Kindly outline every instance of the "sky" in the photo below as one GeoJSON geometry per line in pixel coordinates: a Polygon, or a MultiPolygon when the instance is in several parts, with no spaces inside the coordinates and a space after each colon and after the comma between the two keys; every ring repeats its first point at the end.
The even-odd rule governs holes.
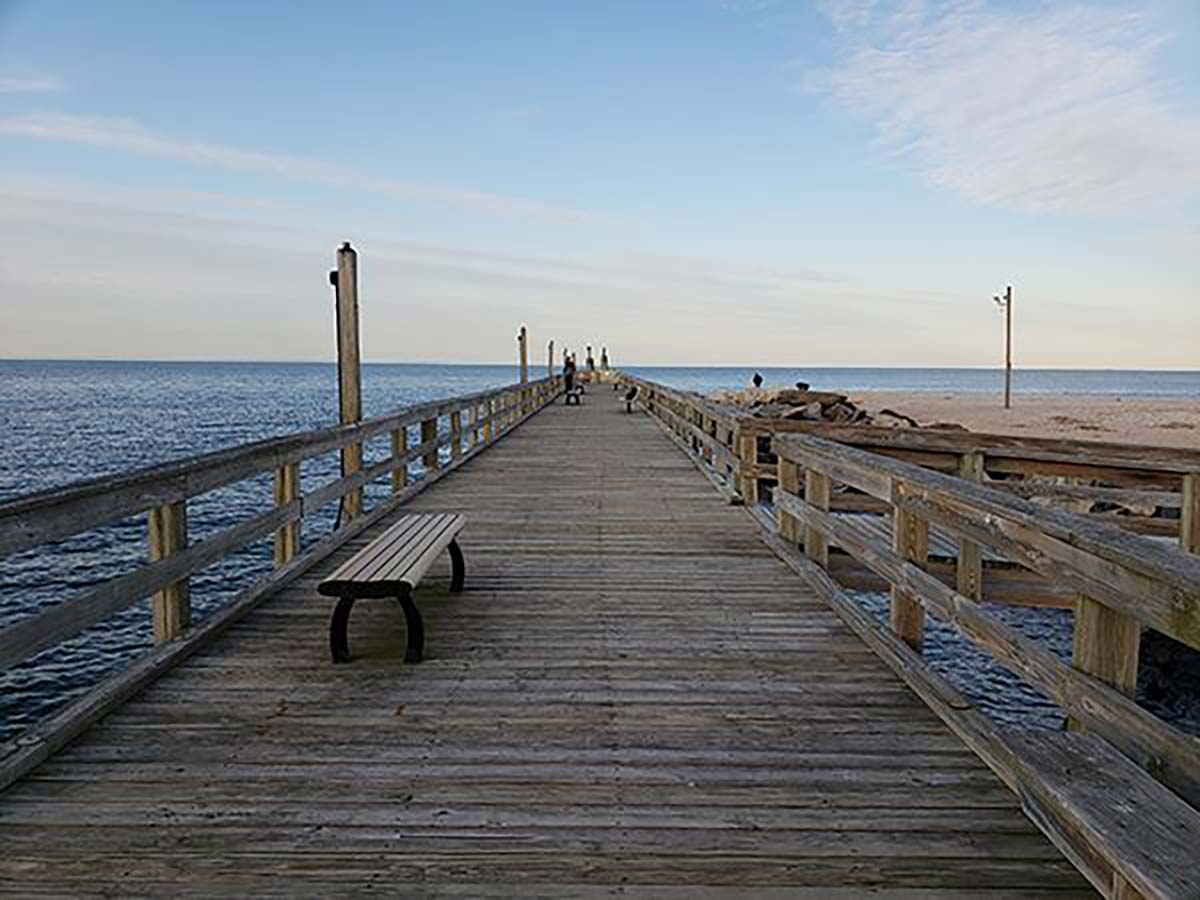
{"type": "Polygon", "coordinates": [[[335,350],[330,270],[342,240],[358,249],[363,353],[367,361],[504,362],[514,359],[518,325],[528,325],[535,360],[547,344],[607,346],[615,364],[720,365],[998,366],[1003,360],[1003,317],[991,297],[1012,283],[1016,366],[1200,369],[1200,0],[1037,2],[1033,0],[606,0],[602,2],[222,2],[0,0],[0,358],[332,360],[335,350]]]}

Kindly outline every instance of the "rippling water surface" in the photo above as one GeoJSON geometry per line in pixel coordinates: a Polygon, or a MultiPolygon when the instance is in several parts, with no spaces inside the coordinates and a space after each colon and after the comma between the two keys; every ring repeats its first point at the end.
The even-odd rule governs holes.
{"type": "MultiPolygon", "coordinates": [[[[336,368],[331,364],[0,361],[0,500],[103,475],[113,474],[261,439],[331,425],[336,421],[336,368]]],[[[0,740],[11,737],[130,661],[150,645],[150,615],[145,602],[0,674],[0,740]]],[[[131,570],[142,563],[146,553],[143,515],[0,561],[0,628],[86,587],[131,570]]],[[[364,415],[375,416],[417,403],[514,382],[516,366],[365,365],[363,375],[364,415]]],[[[815,388],[918,390],[996,390],[1000,373],[976,369],[762,369],[769,385],[808,380],[815,388]]],[[[1052,706],[933,626],[929,654],[972,693],[1003,713],[1020,706],[1052,723],[1052,706]]],[[[1030,391],[1116,393],[1173,396],[1200,396],[1200,373],[1019,372],[1017,386],[1030,391]]],[[[196,574],[192,579],[193,617],[200,619],[271,568],[271,543],[266,539],[196,574]]],[[[271,503],[272,479],[268,474],[189,501],[189,533],[194,541],[263,510],[271,503]]],[[[695,391],[746,385],[753,370],[740,368],[635,367],[641,376],[695,391]]],[[[1069,625],[1063,614],[1004,610],[1060,648],[1069,648],[1069,625]]],[[[338,455],[327,454],[304,463],[301,475],[305,490],[336,476],[338,455]]],[[[304,521],[304,542],[309,545],[330,531],[336,508],[304,521]]],[[[386,438],[367,445],[367,462],[387,456],[386,438]]],[[[1167,713],[1200,722],[1200,712],[1170,708],[1167,713]]],[[[381,484],[368,490],[368,501],[385,496],[387,487],[381,484]]]]}

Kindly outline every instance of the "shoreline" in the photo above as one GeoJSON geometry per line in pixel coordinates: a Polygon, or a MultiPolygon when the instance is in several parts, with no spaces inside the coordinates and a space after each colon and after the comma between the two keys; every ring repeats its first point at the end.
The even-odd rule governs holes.
{"type": "Polygon", "coordinates": [[[1059,394],[1031,393],[1014,394],[1011,409],[1004,410],[1002,398],[995,394],[964,391],[848,391],[849,399],[876,416],[883,409],[891,409],[916,419],[923,425],[939,422],[959,423],[972,431],[1017,436],[1029,436],[1117,442],[1194,449],[1200,447],[1200,397],[1121,395],[1086,393],[1059,394]]]}

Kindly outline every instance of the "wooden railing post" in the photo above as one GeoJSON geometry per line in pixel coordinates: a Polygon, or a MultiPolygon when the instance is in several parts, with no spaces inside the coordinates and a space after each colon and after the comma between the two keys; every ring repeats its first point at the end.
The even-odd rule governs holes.
{"type": "MultiPolygon", "coordinates": [[[[1141,626],[1137,619],[1115,611],[1082,593],[1076,599],[1074,620],[1072,665],[1077,669],[1087,673],[1131,696],[1136,692],[1141,630],[1141,626]]],[[[1067,724],[1072,729],[1079,728],[1079,723],[1073,720],[1067,724]]]]}
{"type": "MultiPolygon", "coordinates": [[[[959,538],[956,565],[956,588],[959,593],[978,602],[982,599],[982,556],[980,544],[965,538],[959,538]]],[[[964,479],[975,482],[983,482],[985,478],[985,462],[983,453],[975,451],[962,454],[959,461],[958,476],[964,479]]]]}
{"type": "Polygon", "coordinates": [[[495,397],[488,397],[485,402],[485,419],[483,425],[483,439],[485,443],[490,443],[492,439],[494,426],[493,419],[495,412],[495,397]]]}
{"type": "MultiPolygon", "coordinates": [[[[798,496],[800,492],[800,477],[798,464],[780,456],[778,464],[778,489],[783,493],[798,496]]],[[[797,519],[777,505],[777,524],[780,537],[790,544],[797,544],[800,536],[800,525],[797,519]]]]}
{"type": "MultiPolygon", "coordinates": [[[[297,519],[284,525],[274,535],[274,565],[279,568],[291,561],[299,553],[301,521],[297,519]]],[[[276,506],[283,506],[300,498],[299,472],[299,462],[292,462],[275,469],[274,500],[276,506]]]]}
{"type": "MultiPolygon", "coordinates": [[[[404,426],[393,430],[391,436],[392,458],[398,459],[404,456],[408,449],[408,428],[404,426]]],[[[408,485],[408,465],[406,461],[393,471],[391,475],[391,486],[393,495],[399,493],[408,485]]]]}
{"type": "Polygon", "coordinates": [[[527,331],[525,325],[521,325],[518,337],[519,347],[519,363],[520,381],[523,385],[528,382],[528,362],[527,331]]]}
{"type": "Polygon", "coordinates": [[[740,469],[738,482],[743,501],[748,506],[754,507],[759,503],[757,476],[757,438],[754,433],[745,431],[739,429],[737,441],[738,449],[737,454],[739,461],[740,469]]]}
{"type": "MultiPolygon", "coordinates": [[[[902,507],[896,501],[903,492],[903,485],[893,484],[893,550],[906,561],[925,567],[928,560],[928,522],[902,507]]],[[[890,621],[893,632],[916,651],[921,652],[923,640],[924,610],[916,596],[893,585],[890,598],[890,621]]]]}
{"type": "MultiPolygon", "coordinates": [[[[185,549],[188,543],[187,530],[186,501],[179,501],[151,509],[148,516],[148,532],[149,558],[151,562],[159,561],[185,549]]],[[[155,644],[171,640],[179,636],[188,627],[191,617],[189,580],[184,578],[155,593],[153,597],[153,631],[155,644]]]]}
{"type": "MultiPolygon", "coordinates": [[[[420,430],[421,444],[436,440],[438,436],[438,420],[437,416],[422,420],[420,430]]],[[[423,453],[422,462],[427,472],[433,472],[440,468],[440,458],[437,446],[423,453]]]]}
{"type": "Polygon", "coordinates": [[[1182,483],[1182,502],[1180,540],[1181,549],[1185,552],[1200,554],[1200,472],[1193,472],[1183,476],[1182,483]]]}
{"type": "MultiPolygon", "coordinates": [[[[333,279],[336,289],[340,420],[343,425],[358,423],[362,417],[357,280],[357,255],[347,241],[337,252],[337,269],[333,279]]],[[[343,474],[349,476],[362,470],[362,443],[354,443],[343,448],[341,452],[343,474]]],[[[363,507],[363,488],[358,486],[346,495],[343,506],[344,518],[343,524],[361,514],[363,507]]]]}
{"type": "MultiPolygon", "coordinates": [[[[805,500],[809,505],[826,512],[830,509],[832,483],[828,475],[809,468],[805,470],[805,500]]],[[[805,555],[825,569],[828,565],[828,538],[818,529],[810,525],[805,530],[805,555]]]]}
{"type": "Polygon", "coordinates": [[[460,458],[462,454],[462,428],[461,411],[456,409],[450,413],[450,424],[451,442],[450,444],[452,461],[460,458]]]}

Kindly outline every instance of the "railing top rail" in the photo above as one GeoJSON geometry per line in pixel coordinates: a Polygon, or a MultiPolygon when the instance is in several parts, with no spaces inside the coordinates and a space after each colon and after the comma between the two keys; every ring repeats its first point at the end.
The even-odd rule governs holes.
{"type": "Polygon", "coordinates": [[[200,494],[272,470],[279,466],[363,441],[432,416],[439,416],[512,390],[536,386],[554,379],[546,378],[415,405],[352,425],[340,425],[262,440],[120,474],[105,476],[14,498],[0,504],[0,557],[79,533],[154,507],[200,494]]]}
{"type": "Polygon", "coordinates": [[[953,528],[955,523],[972,526],[972,535],[1002,551],[1017,545],[1031,558],[1048,559],[1061,566],[1063,575],[1085,580],[1094,588],[1095,598],[1195,647],[1200,647],[1200,557],[1096,522],[1089,518],[1042,506],[1005,492],[811,435],[785,435],[774,438],[773,447],[781,458],[822,471],[835,479],[891,503],[913,507],[932,504],[941,514],[941,523],[953,528]]]}
{"type": "Polygon", "coordinates": [[[738,407],[717,402],[698,393],[675,388],[619,371],[620,377],[667,394],[703,410],[706,414],[746,433],[765,435],[785,433],[811,433],[833,440],[862,447],[960,454],[978,452],[993,458],[1023,459],[1040,462],[1053,462],[1184,475],[1200,471],[1200,450],[1195,449],[1101,441],[1011,435],[937,428],[901,428],[878,425],[846,425],[790,419],[757,417],[738,407]]]}
{"type": "Polygon", "coordinates": [[[768,433],[790,432],[818,434],[822,437],[857,446],[951,453],[981,452],[989,456],[1179,473],[1183,474],[1200,471],[1200,450],[1109,442],[1018,436],[934,428],[894,428],[885,426],[828,424],[790,420],[760,418],[743,415],[738,420],[743,428],[768,433]]]}
{"type": "Polygon", "coordinates": [[[712,418],[719,420],[731,427],[735,426],[738,420],[737,411],[717,403],[699,393],[675,388],[655,382],[640,378],[625,372],[618,372],[619,377],[645,388],[651,389],[668,395],[678,400],[689,404],[703,411],[712,418]]]}

